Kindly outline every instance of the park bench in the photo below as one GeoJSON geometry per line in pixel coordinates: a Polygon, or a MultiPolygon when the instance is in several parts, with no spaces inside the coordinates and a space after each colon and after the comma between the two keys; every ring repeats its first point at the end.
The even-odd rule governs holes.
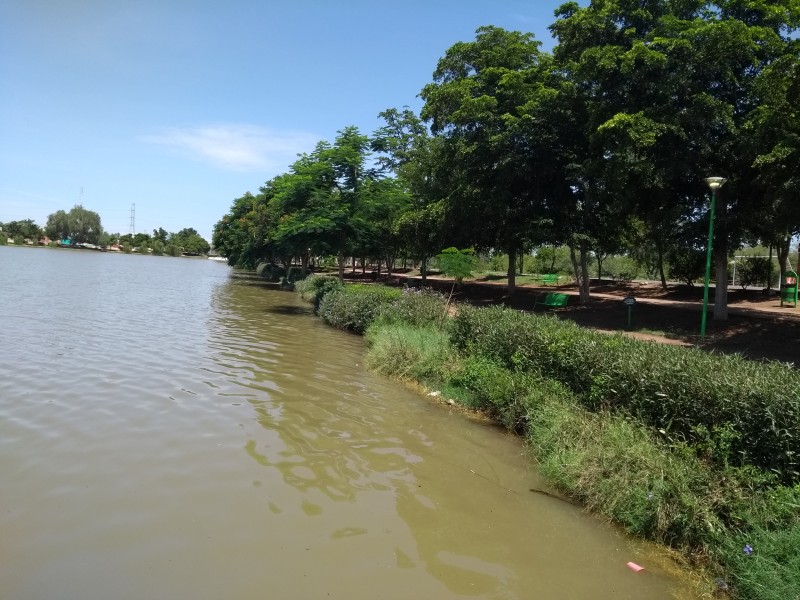
{"type": "Polygon", "coordinates": [[[558,274],[540,274],[536,275],[532,275],[533,281],[538,283],[540,282],[546,285],[553,284],[557,285],[560,277],[558,274]]]}
{"type": "Polygon", "coordinates": [[[568,299],[568,295],[560,293],[546,293],[546,294],[538,296],[535,301],[534,308],[541,305],[547,308],[567,307],[568,299]]]}
{"type": "Polygon", "coordinates": [[[545,285],[552,283],[557,285],[558,284],[559,276],[558,274],[545,274],[543,275],[542,276],[542,280],[545,285]]]}

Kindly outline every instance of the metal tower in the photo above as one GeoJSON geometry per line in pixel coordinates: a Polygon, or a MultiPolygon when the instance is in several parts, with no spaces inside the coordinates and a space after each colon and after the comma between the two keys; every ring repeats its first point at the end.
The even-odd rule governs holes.
{"type": "Polygon", "coordinates": [[[131,203],[130,215],[130,219],[129,232],[131,235],[135,235],[135,203],[131,203]]]}

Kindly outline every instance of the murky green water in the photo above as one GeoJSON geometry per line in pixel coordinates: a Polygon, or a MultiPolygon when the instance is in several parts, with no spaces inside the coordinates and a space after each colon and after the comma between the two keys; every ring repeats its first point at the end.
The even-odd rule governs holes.
{"type": "Polygon", "coordinates": [[[364,369],[362,339],[324,327],[294,294],[274,291],[213,261],[117,255],[77,251],[0,247],[0,340],[4,351],[0,368],[0,597],[12,599],[376,599],[527,598],[591,600],[669,598],[681,592],[678,582],[655,567],[656,557],[632,545],[624,536],[564,501],[528,491],[544,487],[518,439],[442,408],[364,369]],[[631,560],[649,568],[636,575],[624,565],[631,560]]]}

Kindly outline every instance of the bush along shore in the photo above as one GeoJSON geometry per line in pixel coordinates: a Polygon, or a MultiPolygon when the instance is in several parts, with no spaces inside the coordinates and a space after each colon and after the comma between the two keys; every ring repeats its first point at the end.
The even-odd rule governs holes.
{"type": "Polygon", "coordinates": [[[755,363],[744,359],[597,333],[554,318],[495,307],[477,308],[461,304],[453,312],[443,296],[426,289],[400,289],[371,285],[341,285],[331,277],[313,276],[297,284],[298,291],[315,305],[316,313],[332,326],[367,336],[367,366],[390,377],[416,381],[469,408],[481,411],[524,437],[544,476],[560,489],[634,534],[675,548],[715,574],[715,592],[741,599],[800,600],[800,373],[786,365],[755,363]]]}

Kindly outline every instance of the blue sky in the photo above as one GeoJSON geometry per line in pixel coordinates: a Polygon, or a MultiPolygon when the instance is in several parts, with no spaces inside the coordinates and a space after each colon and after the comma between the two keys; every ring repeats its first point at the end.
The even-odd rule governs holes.
{"type": "Polygon", "coordinates": [[[417,94],[430,79],[437,61],[454,42],[472,40],[479,25],[491,25],[534,33],[547,50],[554,44],[547,29],[561,0],[438,0],[393,2],[360,0],[227,0],[3,0],[0,11],[0,222],[31,218],[43,226],[49,214],[79,203],[99,213],[106,231],[127,233],[134,202],[136,231],[195,229],[209,241],[214,224],[227,212],[233,200],[289,168],[298,153],[311,151],[318,140],[333,140],[338,130],[352,124],[368,135],[381,125],[377,113],[391,107],[421,107],[417,94]]]}

